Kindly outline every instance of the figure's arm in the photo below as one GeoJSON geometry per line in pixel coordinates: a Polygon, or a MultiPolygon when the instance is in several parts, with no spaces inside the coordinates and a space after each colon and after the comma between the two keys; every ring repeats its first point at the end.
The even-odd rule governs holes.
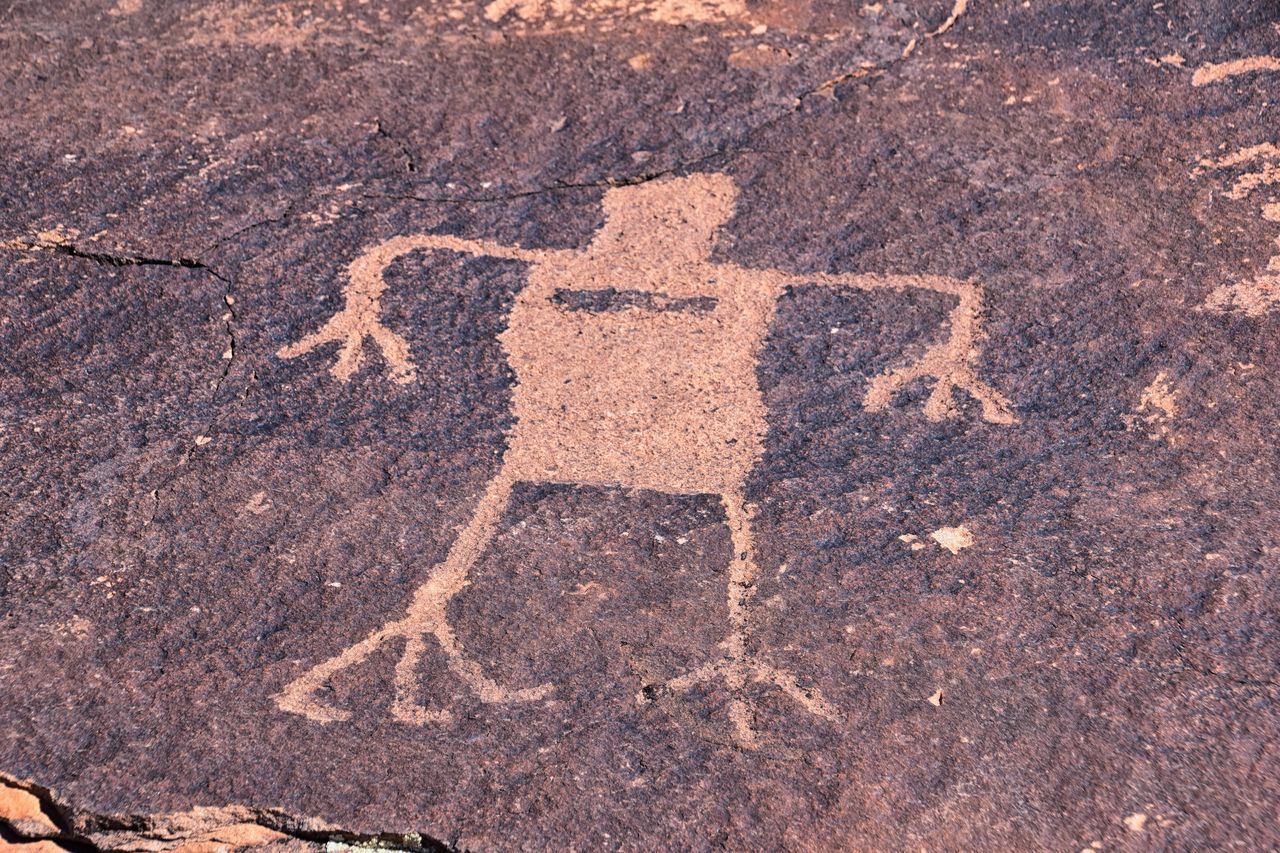
{"type": "Polygon", "coordinates": [[[324,343],[341,342],[338,357],[330,372],[337,378],[346,382],[357,370],[365,338],[371,338],[380,347],[395,383],[406,384],[414,380],[416,373],[406,341],[383,324],[380,319],[381,297],[387,286],[383,273],[400,256],[416,250],[441,249],[475,255],[485,255],[515,260],[532,261],[554,254],[554,250],[548,251],[530,250],[484,241],[469,240],[448,235],[419,234],[392,238],[365,251],[350,264],[347,271],[348,281],[343,290],[344,307],[319,330],[277,351],[278,357],[288,359],[307,353],[324,343]]]}
{"type": "Polygon", "coordinates": [[[975,284],[941,276],[921,275],[832,275],[815,273],[801,276],[789,275],[785,283],[795,285],[813,283],[834,287],[849,287],[864,290],[886,290],[901,291],[921,289],[943,293],[956,298],[956,303],[949,313],[949,337],[930,346],[917,361],[891,370],[873,378],[863,401],[867,408],[876,411],[886,408],[896,393],[907,384],[919,378],[932,377],[936,381],[924,408],[925,417],[934,422],[956,414],[953,390],[960,387],[979,401],[985,421],[1006,424],[1016,421],[1009,400],[977,377],[974,366],[979,354],[978,342],[981,337],[982,292],[975,284]]]}

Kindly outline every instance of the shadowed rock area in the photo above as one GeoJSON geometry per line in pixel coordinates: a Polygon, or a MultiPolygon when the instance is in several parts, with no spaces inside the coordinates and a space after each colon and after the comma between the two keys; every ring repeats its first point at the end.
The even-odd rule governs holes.
{"type": "Polygon", "coordinates": [[[0,690],[0,845],[25,851],[405,848],[410,850],[1269,849],[1280,843],[1280,10],[1274,0],[1126,3],[1038,0],[643,0],[281,0],[0,0],[0,690]]]}

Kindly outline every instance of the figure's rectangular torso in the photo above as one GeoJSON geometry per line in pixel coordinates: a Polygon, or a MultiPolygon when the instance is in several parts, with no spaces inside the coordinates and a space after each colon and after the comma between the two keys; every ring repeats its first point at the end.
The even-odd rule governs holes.
{"type": "Polygon", "coordinates": [[[573,310],[541,299],[517,302],[502,338],[517,378],[513,401],[517,420],[506,459],[520,478],[561,482],[610,484],[680,493],[717,492],[740,483],[761,452],[766,414],[755,377],[755,355],[764,332],[742,322],[749,315],[721,302],[711,311],[695,312],[628,307],[610,311],[573,310]]]}

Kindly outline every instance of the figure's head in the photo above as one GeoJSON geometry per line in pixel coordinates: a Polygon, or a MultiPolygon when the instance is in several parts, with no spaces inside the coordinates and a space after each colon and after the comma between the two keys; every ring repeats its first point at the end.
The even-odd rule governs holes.
{"type": "Polygon", "coordinates": [[[709,256],[715,232],[732,217],[738,192],[733,180],[727,175],[716,173],[699,173],[684,177],[659,179],[635,185],[610,189],[604,196],[603,203],[606,221],[593,242],[595,250],[609,252],[660,251],[669,259],[704,259],[709,256]]]}

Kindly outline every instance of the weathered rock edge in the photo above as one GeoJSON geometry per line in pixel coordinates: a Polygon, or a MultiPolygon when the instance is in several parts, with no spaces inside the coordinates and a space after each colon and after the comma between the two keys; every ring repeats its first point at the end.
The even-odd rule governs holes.
{"type": "Polygon", "coordinates": [[[229,806],[217,808],[199,807],[183,813],[150,815],[107,815],[84,811],[62,800],[53,789],[0,772],[0,841],[20,845],[30,844],[36,850],[62,849],[76,853],[94,853],[110,851],[200,851],[216,849],[242,849],[287,844],[295,849],[322,849],[331,843],[376,849],[439,853],[459,853],[456,847],[419,832],[385,832],[373,834],[346,831],[313,818],[297,817],[276,809],[229,806]]]}

